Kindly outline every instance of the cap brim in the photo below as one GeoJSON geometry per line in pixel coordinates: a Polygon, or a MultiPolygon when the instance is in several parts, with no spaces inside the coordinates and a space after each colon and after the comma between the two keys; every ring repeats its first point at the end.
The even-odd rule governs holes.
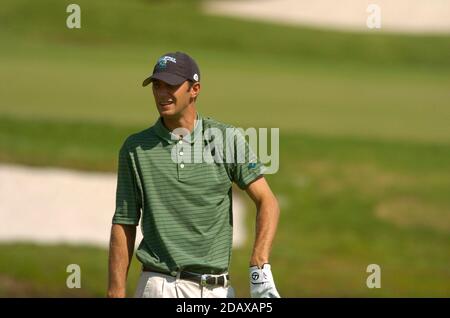
{"type": "Polygon", "coordinates": [[[143,81],[142,86],[146,86],[150,83],[155,79],[160,80],[170,85],[179,85],[183,83],[183,82],[187,80],[183,77],[173,74],[164,72],[160,72],[160,73],[153,74],[153,75],[147,78],[143,81]]]}

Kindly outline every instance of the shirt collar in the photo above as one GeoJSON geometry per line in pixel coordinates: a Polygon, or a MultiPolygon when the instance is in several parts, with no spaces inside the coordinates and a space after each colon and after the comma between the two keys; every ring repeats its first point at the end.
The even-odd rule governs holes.
{"type": "MultiPolygon", "coordinates": [[[[171,144],[176,143],[180,138],[176,136],[164,126],[163,122],[161,117],[159,117],[154,126],[156,134],[162,139],[171,144]]],[[[193,132],[183,137],[183,141],[187,143],[193,144],[199,138],[201,138],[202,134],[203,127],[202,118],[198,112],[196,116],[193,132]],[[192,137],[193,134],[193,139],[192,137]]]]}

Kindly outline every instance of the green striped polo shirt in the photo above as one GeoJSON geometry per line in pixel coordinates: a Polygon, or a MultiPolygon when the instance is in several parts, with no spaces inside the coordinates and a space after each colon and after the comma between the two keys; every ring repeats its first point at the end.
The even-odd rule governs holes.
{"type": "Polygon", "coordinates": [[[233,230],[232,205],[232,185],[234,181],[242,190],[263,174],[263,167],[251,150],[242,133],[232,126],[221,123],[210,118],[202,118],[198,113],[193,132],[189,132],[181,138],[168,130],[160,119],[151,127],[128,137],[121,148],[119,154],[116,205],[113,224],[137,225],[140,220],[143,237],[135,254],[145,267],[173,275],[178,271],[183,270],[199,273],[217,274],[227,270],[230,262],[233,230]],[[225,157],[226,147],[230,150],[229,158],[233,158],[234,162],[209,161],[204,159],[225,157]],[[212,147],[215,135],[210,131],[223,133],[225,142],[217,143],[212,147]],[[244,145],[245,160],[239,160],[237,147],[244,145]],[[198,156],[200,150],[204,158],[198,156]],[[235,134],[227,134],[230,130],[235,134]]]}

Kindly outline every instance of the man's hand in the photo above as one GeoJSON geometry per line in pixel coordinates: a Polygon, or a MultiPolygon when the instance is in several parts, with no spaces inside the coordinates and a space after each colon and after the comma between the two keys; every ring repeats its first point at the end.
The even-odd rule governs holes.
{"type": "Polygon", "coordinates": [[[271,270],[270,264],[264,264],[262,268],[258,268],[258,266],[251,266],[249,271],[250,277],[250,293],[252,298],[281,298],[275,286],[271,270]]]}

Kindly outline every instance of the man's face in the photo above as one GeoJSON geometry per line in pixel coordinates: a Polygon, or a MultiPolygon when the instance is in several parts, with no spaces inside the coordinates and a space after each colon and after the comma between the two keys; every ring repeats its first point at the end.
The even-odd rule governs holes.
{"type": "Polygon", "coordinates": [[[189,88],[189,81],[184,81],[181,85],[174,86],[159,80],[154,80],[153,82],[152,89],[156,104],[159,114],[163,117],[171,116],[176,117],[181,114],[186,107],[193,101],[193,88],[189,88]]]}

